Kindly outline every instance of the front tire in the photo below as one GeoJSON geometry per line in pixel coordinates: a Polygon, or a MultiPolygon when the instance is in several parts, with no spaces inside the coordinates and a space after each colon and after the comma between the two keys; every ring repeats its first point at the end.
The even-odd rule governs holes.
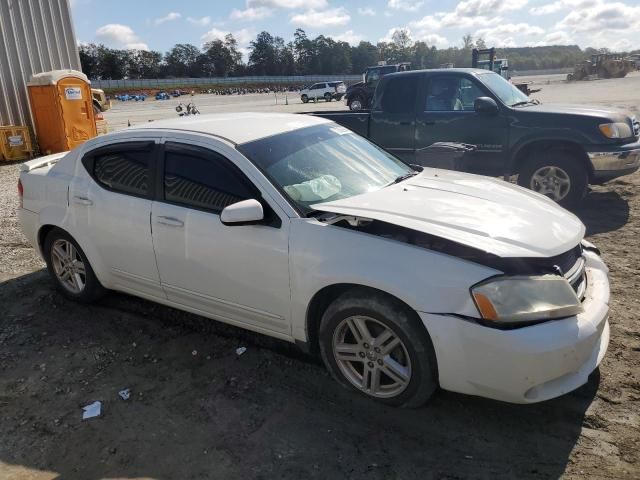
{"type": "Polygon", "coordinates": [[[397,300],[363,289],[354,289],[337,298],[326,310],[321,320],[319,335],[320,350],[326,367],[339,383],[368,397],[392,406],[417,407],[425,403],[438,387],[436,358],[430,337],[412,311],[397,300]]]}
{"type": "Polygon", "coordinates": [[[576,157],[567,152],[557,151],[549,152],[534,152],[524,164],[518,176],[518,184],[524,187],[545,195],[565,207],[572,207],[578,205],[585,196],[588,185],[588,173],[582,162],[576,157]]]}
{"type": "Polygon", "coordinates": [[[44,242],[43,251],[48,271],[58,290],[69,299],[83,303],[90,303],[102,296],[106,291],[97,278],[83,251],[76,241],[68,233],[56,228],[48,233],[44,242]]]}
{"type": "Polygon", "coordinates": [[[356,96],[350,101],[348,106],[351,111],[359,111],[363,109],[364,107],[364,101],[360,96],[356,96]]]}
{"type": "Polygon", "coordinates": [[[302,95],[301,99],[303,103],[308,103],[309,100],[307,95],[302,95]]]}

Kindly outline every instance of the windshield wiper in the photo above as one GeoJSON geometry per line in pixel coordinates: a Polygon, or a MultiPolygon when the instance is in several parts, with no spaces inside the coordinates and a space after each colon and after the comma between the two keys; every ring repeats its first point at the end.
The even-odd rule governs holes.
{"type": "Polygon", "coordinates": [[[393,185],[401,182],[405,180],[418,174],[420,172],[413,171],[412,172],[408,172],[404,174],[399,176],[393,181],[386,185],[387,186],[393,185]]]}
{"type": "Polygon", "coordinates": [[[529,104],[537,105],[540,104],[540,101],[536,99],[528,99],[530,100],[517,102],[509,106],[514,107],[521,106],[529,104]]]}

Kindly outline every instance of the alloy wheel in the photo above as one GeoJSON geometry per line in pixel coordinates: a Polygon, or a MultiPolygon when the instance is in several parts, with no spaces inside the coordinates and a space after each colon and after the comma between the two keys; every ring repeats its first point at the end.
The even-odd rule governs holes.
{"type": "Polygon", "coordinates": [[[54,271],[57,278],[61,285],[71,293],[78,294],[82,292],[86,285],[86,267],[78,251],[72,243],[65,239],[58,239],[53,242],[51,249],[51,259],[54,271]]]}
{"type": "Polygon", "coordinates": [[[357,111],[362,109],[362,104],[360,100],[359,99],[355,99],[351,101],[350,105],[350,109],[353,111],[357,111]]]}
{"type": "Polygon", "coordinates": [[[411,361],[406,347],[400,337],[390,328],[384,324],[370,317],[364,316],[351,316],[341,321],[334,332],[332,344],[333,354],[340,371],[351,384],[369,395],[379,398],[390,398],[395,397],[404,391],[410,383],[412,372],[411,361]]]}
{"type": "Polygon", "coordinates": [[[530,185],[530,189],[546,196],[557,202],[565,198],[569,192],[571,187],[571,181],[567,172],[558,166],[545,166],[536,170],[531,177],[530,185]]]}

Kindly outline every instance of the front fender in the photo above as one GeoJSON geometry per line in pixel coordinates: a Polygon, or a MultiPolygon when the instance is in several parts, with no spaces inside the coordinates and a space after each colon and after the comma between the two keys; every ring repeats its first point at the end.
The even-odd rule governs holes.
{"type": "Polygon", "coordinates": [[[519,138],[510,150],[508,167],[507,171],[512,174],[517,172],[519,161],[523,160],[522,156],[527,150],[533,147],[548,148],[550,149],[556,147],[563,148],[569,148],[576,152],[579,152],[586,160],[586,152],[584,148],[584,139],[577,135],[564,135],[560,132],[547,133],[543,132],[536,132],[536,133],[519,138]]]}
{"type": "Polygon", "coordinates": [[[364,233],[334,225],[323,224],[314,219],[292,219],[290,234],[290,269],[292,296],[292,332],[295,339],[306,341],[305,319],[309,303],[317,292],[328,286],[339,284],[350,284],[366,286],[380,290],[396,297],[418,312],[457,314],[476,317],[478,313],[469,291],[470,286],[500,272],[488,267],[391,239],[364,233]]]}

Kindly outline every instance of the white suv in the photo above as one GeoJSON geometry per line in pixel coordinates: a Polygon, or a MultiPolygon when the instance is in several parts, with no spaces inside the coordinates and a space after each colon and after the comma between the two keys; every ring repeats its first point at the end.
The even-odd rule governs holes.
{"type": "Polygon", "coordinates": [[[346,92],[346,87],[343,81],[337,81],[333,82],[322,82],[314,84],[310,87],[301,90],[301,99],[303,103],[307,103],[309,100],[318,99],[323,99],[328,102],[329,102],[333,99],[340,101],[346,92]]]}

